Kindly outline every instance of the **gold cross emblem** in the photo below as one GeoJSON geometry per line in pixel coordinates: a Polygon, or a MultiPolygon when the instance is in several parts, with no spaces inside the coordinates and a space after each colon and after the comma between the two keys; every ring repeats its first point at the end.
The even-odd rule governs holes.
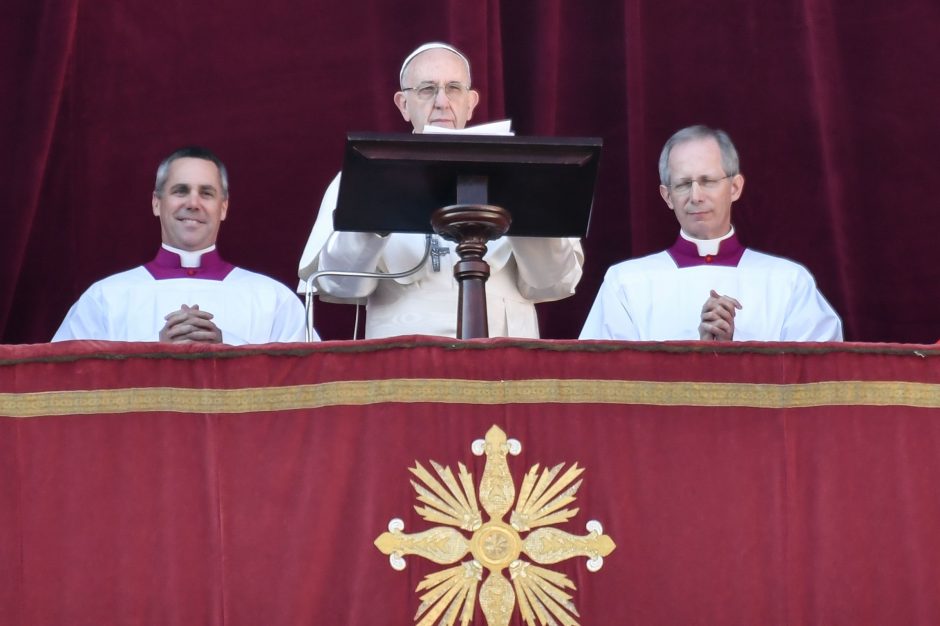
{"type": "Polygon", "coordinates": [[[567,522],[579,510],[566,508],[573,501],[582,481],[576,480],[584,470],[575,463],[562,474],[564,463],[539,471],[539,464],[532,466],[523,479],[517,500],[506,457],[521,452],[521,444],[493,425],[482,440],[474,441],[472,448],[475,455],[487,455],[478,498],[489,518],[484,524],[473,486],[473,479],[461,462],[457,478],[449,468],[430,461],[437,478],[417,462],[410,472],[421,482],[411,481],[421,504],[414,509],[428,522],[444,524],[419,533],[405,534],[403,521],[394,518],[374,543],[389,558],[393,568],[401,571],[405,566],[404,555],[416,555],[440,564],[454,564],[469,553],[473,557],[456,566],[426,576],[416,590],[425,592],[415,618],[420,626],[436,624],[453,625],[459,616],[461,626],[467,626],[472,618],[478,585],[487,569],[489,573],[479,590],[479,603],[489,626],[507,626],[517,601],[523,618],[529,626],[539,623],[577,626],[577,611],[568,590],[576,588],[564,574],[536,565],[554,564],[580,555],[588,558],[587,567],[592,573],[600,569],[604,559],[616,546],[597,521],[587,523],[588,535],[573,535],[549,526],[567,522]],[[502,520],[516,501],[508,523],[502,520]],[[509,581],[502,572],[508,568],[509,581]],[[471,534],[469,539],[458,528],[471,534]]]}

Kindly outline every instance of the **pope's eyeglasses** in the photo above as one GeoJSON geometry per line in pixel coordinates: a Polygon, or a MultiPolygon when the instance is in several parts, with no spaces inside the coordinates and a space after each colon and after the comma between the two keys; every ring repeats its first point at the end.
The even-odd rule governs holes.
{"type": "Polygon", "coordinates": [[[415,87],[402,88],[402,92],[413,91],[418,99],[424,101],[432,100],[437,97],[438,93],[443,89],[446,97],[452,101],[457,101],[465,97],[469,90],[468,87],[459,82],[450,82],[442,85],[435,83],[428,82],[421,83],[415,87]]]}

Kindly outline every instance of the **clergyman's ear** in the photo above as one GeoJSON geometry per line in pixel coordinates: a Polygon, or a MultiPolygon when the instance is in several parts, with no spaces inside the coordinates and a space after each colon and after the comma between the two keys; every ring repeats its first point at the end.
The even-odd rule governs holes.
{"type": "Polygon", "coordinates": [[[737,174],[731,178],[731,198],[732,202],[733,202],[739,199],[743,191],[744,183],[744,178],[742,174],[737,174]]]}
{"type": "Polygon", "coordinates": [[[674,210],[674,206],[669,193],[669,188],[665,185],[660,185],[659,190],[662,198],[669,208],[670,210],[674,210]]]}

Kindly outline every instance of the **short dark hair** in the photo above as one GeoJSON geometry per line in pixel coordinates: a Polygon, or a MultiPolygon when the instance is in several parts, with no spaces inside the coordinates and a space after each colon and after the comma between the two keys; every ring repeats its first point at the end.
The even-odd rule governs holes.
{"type": "Polygon", "coordinates": [[[218,167],[222,187],[221,191],[224,198],[229,198],[229,186],[227,169],[219,157],[209,150],[199,146],[187,146],[176,150],[164,159],[157,168],[154,192],[158,198],[162,196],[169,174],[169,166],[174,161],[183,158],[195,158],[213,162],[218,167]]]}

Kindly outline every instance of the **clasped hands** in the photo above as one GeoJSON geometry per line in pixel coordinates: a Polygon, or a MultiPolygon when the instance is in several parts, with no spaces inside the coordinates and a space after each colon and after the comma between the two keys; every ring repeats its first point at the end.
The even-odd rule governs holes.
{"type": "MultiPolygon", "coordinates": [[[[214,317],[211,313],[199,309],[199,304],[191,306],[183,304],[180,309],[165,316],[166,323],[159,333],[160,342],[179,343],[222,343],[222,331],[211,321],[214,317]]],[[[736,312],[744,307],[733,297],[721,295],[714,290],[710,290],[710,296],[703,305],[701,315],[701,322],[698,329],[701,340],[722,341],[732,341],[734,333],[734,320],[736,312]]]]}
{"type": "Polygon", "coordinates": [[[160,342],[179,343],[222,343],[222,331],[211,321],[214,316],[209,312],[201,310],[198,304],[191,306],[183,304],[180,309],[165,316],[166,323],[159,333],[160,342]]]}
{"type": "Polygon", "coordinates": [[[736,311],[743,308],[740,302],[729,296],[720,295],[714,290],[710,290],[710,296],[703,305],[701,315],[701,322],[698,328],[701,340],[722,341],[732,341],[734,333],[734,320],[736,311]]]}

